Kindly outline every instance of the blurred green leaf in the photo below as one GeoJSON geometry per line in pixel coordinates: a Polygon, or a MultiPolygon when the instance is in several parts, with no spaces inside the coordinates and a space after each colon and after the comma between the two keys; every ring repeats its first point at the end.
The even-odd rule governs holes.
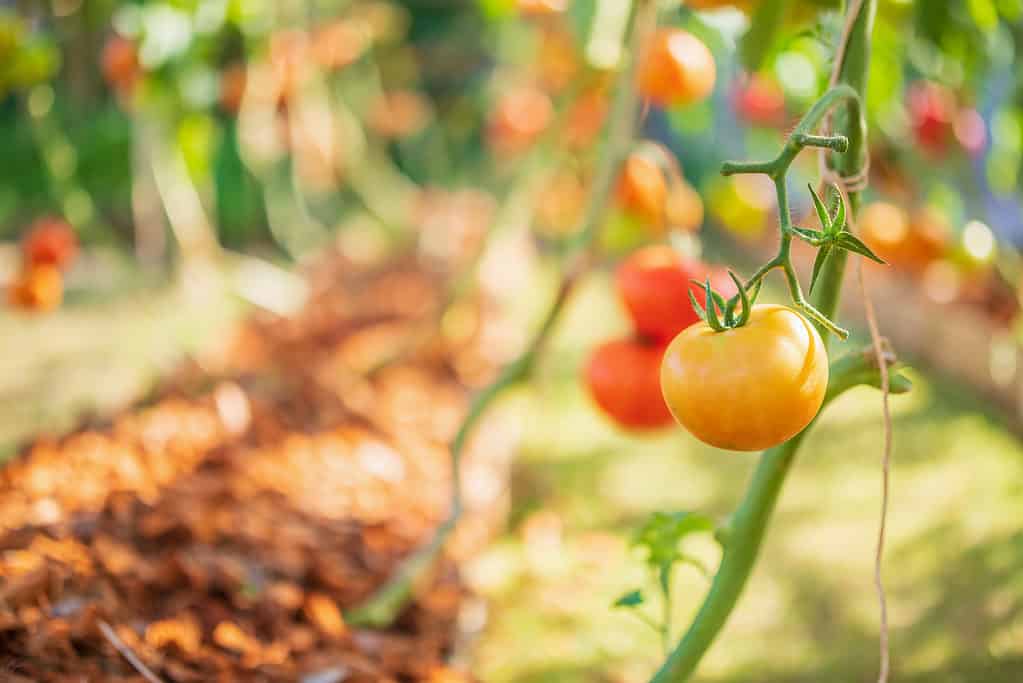
{"type": "Polygon", "coordinates": [[[628,592],[619,597],[612,605],[619,608],[623,607],[628,608],[636,607],[643,604],[645,600],[641,590],[637,589],[628,592]]]}
{"type": "Polygon", "coordinates": [[[676,561],[681,557],[678,546],[682,539],[689,534],[714,531],[714,521],[709,517],[700,513],[684,512],[669,513],[655,512],[642,527],[638,529],[633,539],[633,544],[648,551],[647,562],[652,567],[659,569],[676,561]]]}
{"type": "Polygon", "coordinates": [[[743,64],[747,70],[752,72],[758,70],[764,62],[765,58],[774,44],[779,31],[783,26],[783,19],[791,0],[765,0],[756,9],[751,19],[750,28],[743,38],[740,47],[740,56],[743,64]]]}

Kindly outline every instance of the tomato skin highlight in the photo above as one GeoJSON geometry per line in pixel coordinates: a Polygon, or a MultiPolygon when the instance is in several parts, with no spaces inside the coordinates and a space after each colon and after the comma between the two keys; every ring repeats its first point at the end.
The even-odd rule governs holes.
{"type": "Polygon", "coordinates": [[[621,339],[604,343],[593,351],[584,370],[584,379],[590,394],[603,413],[621,427],[630,430],[651,430],[668,426],[672,421],[672,416],[666,405],[660,389],[660,370],[664,344],[652,344],[633,339],[621,339]]]}
{"type": "Polygon", "coordinates": [[[745,326],[716,333],[704,322],[692,325],[677,336],[667,347],[661,369],[661,386],[666,403],[677,421],[698,439],[717,448],[739,451],[763,450],[785,442],[803,430],[819,412],[827,388],[829,372],[827,353],[818,332],[802,315],[784,306],[765,304],[753,306],[749,322],[745,326]]]}
{"type": "Polygon", "coordinates": [[[635,251],[621,263],[616,274],[616,285],[623,304],[639,333],[656,341],[667,342],[699,319],[689,300],[689,292],[693,291],[702,304],[706,294],[690,280],[707,277],[702,263],[685,259],[671,247],[664,245],[652,245],[635,251]]]}

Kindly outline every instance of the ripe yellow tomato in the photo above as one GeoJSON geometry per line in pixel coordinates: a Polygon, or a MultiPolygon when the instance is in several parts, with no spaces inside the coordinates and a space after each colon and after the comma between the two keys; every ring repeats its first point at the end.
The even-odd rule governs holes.
{"type": "Polygon", "coordinates": [[[784,306],[766,304],[754,306],[747,325],[717,333],[705,323],[694,324],[679,334],[667,347],[661,369],[661,387],[667,405],[678,422],[700,440],[719,448],[742,451],[762,450],[783,443],[803,430],[819,412],[826,391],[829,373],[827,353],[818,332],[802,315],[784,306]]]}
{"type": "Polygon", "coordinates": [[[641,56],[639,66],[638,87],[641,95],[660,106],[689,104],[705,100],[713,90],[716,77],[716,65],[712,54],[705,44],[692,34],[680,29],[665,28],[657,31],[641,56]]]}

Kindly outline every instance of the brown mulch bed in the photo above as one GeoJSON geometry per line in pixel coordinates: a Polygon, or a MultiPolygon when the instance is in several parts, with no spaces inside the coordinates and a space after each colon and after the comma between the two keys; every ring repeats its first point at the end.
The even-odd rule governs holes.
{"type": "MultiPolygon", "coordinates": [[[[446,560],[393,627],[378,632],[350,627],[341,615],[389,577],[399,560],[427,538],[445,512],[450,480],[447,446],[464,411],[469,390],[487,377],[495,362],[484,354],[488,313],[481,304],[464,311],[453,334],[427,334],[443,298],[441,281],[408,261],[373,270],[355,267],[336,254],[309,270],[310,298],[301,313],[289,318],[256,314],[218,355],[186,364],[145,403],[103,424],[83,427],[57,440],[40,438],[0,472],[0,681],[109,682],[147,680],[116,647],[131,651],[163,681],[298,681],[309,683],[470,680],[448,664],[456,640],[458,613],[466,598],[453,561],[446,560]]],[[[478,543],[492,525],[510,444],[505,431],[483,427],[469,458],[475,482],[484,482],[476,530],[462,530],[462,543],[478,543]]]]}

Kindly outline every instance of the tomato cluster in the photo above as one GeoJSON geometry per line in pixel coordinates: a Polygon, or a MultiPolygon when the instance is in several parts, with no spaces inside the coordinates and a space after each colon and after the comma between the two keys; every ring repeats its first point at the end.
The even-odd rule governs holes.
{"type": "Polygon", "coordinates": [[[66,221],[51,217],[37,219],[21,243],[22,266],[20,271],[9,285],[8,298],[11,305],[23,310],[44,312],[52,310],[59,306],[63,297],[63,272],[70,267],[77,255],[78,245],[74,231],[66,221]]]}
{"type": "Polygon", "coordinates": [[[732,283],[726,274],[699,261],[686,258],[669,246],[655,245],[638,249],[621,263],[616,274],[616,288],[635,331],[632,337],[607,342],[596,349],[589,359],[584,374],[586,384],[597,405],[616,423],[625,429],[644,430],[668,426],[672,418],[661,394],[659,377],[662,357],[667,344],[679,333],[699,320],[689,300],[690,293],[703,303],[705,291],[692,281],[709,278],[728,294],[725,282],[732,283]]]}

